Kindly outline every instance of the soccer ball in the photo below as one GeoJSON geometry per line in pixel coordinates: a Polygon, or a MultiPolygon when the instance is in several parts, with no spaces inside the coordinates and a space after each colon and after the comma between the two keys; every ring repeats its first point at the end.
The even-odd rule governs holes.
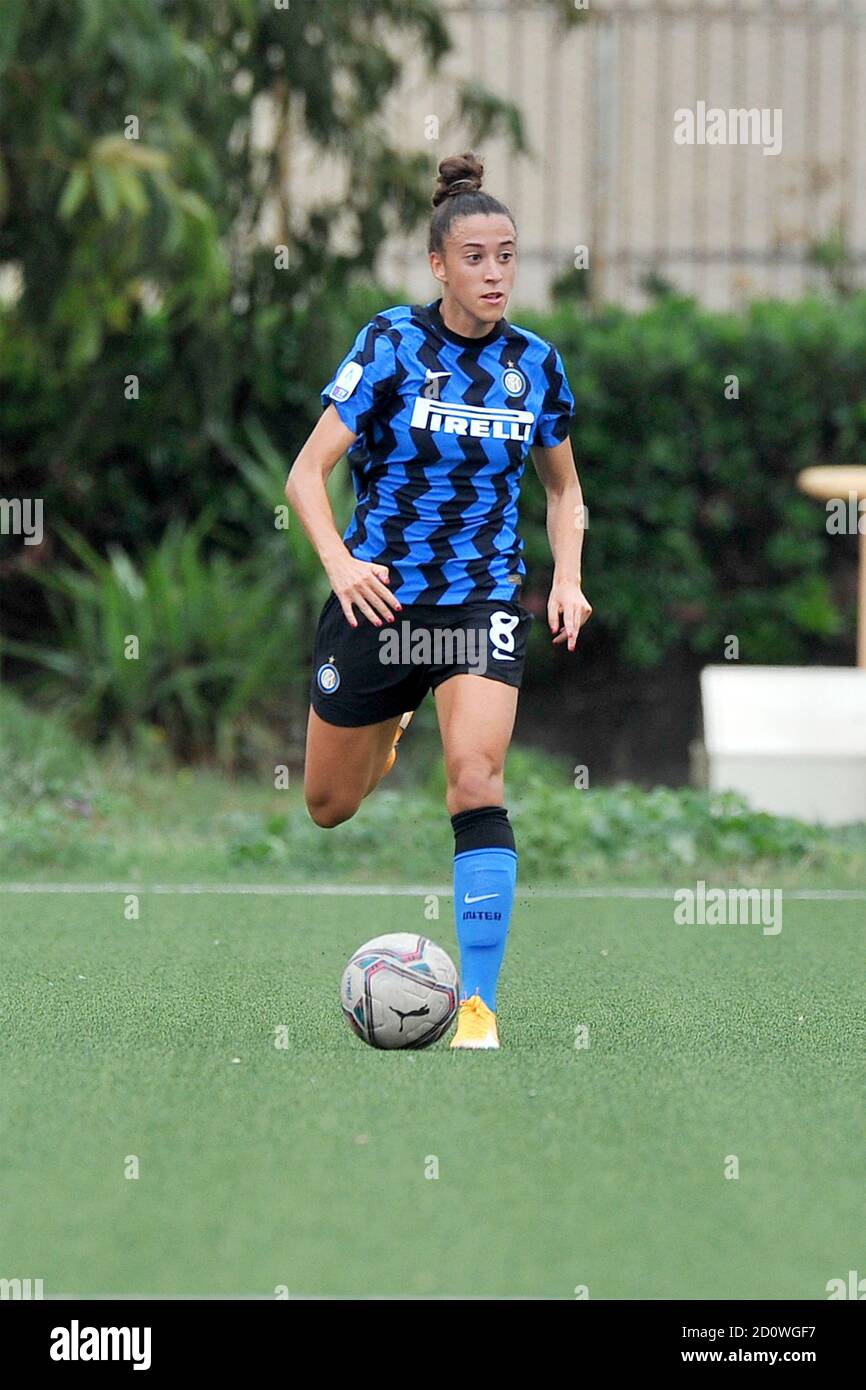
{"type": "Polygon", "coordinates": [[[441,1038],[455,1017],[459,1000],[459,978],[457,970],[446,952],[426,937],[409,933],[392,933],[373,938],[355,952],[344,970],[341,982],[341,1006],[350,1027],[367,1044],[382,1049],[423,1048],[441,1038]]]}

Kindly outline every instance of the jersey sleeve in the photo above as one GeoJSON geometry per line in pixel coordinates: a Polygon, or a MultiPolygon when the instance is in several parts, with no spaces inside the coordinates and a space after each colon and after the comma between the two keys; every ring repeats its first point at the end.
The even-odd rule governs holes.
{"type": "Polygon", "coordinates": [[[332,403],[344,424],[357,435],[362,434],[380,406],[396,388],[397,364],[395,348],[387,332],[372,320],[359,331],[351,349],[321,393],[323,409],[332,403]]]}
{"type": "Polygon", "coordinates": [[[552,346],[543,366],[543,374],[547,384],[540,414],[537,420],[532,443],[548,449],[560,443],[568,436],[571,419],[574,414],[574,398],[567,379],[559,351],[552,346]]]}

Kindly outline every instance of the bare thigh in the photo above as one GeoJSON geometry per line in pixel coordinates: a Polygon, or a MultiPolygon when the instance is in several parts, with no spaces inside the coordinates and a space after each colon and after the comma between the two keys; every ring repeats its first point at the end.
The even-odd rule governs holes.
{"type": "Polygon", "coordinates": [[[351,817],[368,791],[377,781],[394,740],[401,716],[395,716],[375,724],[357,727],[343,727],[332,725],[321,719],[310,706],[307,731],[304,788],[305,800],[311,815],[319,824],[334,825],[351,817]]]}
{"type": "Polygon", "coordinates": [[[457,673],[441,683],[434,692],[444,753],[447,785],[446,802],[449,815],[482,806],[504,804],[504,766],[515,722],[519,692],[517,688],[470,673],[457,673]]]}

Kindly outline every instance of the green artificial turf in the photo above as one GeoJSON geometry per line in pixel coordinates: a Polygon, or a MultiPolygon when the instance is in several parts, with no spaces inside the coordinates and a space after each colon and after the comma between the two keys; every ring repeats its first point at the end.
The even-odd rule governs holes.
{"type": "Polygon", "coordinates": [[[376,1053],[352,1036],[340,1013],[337,988],[344,960],[364,940],[383,931],[424,931],[456,956],[451,900],[440,899],[440,920],[427,920],[423,897],[141,895],[139,920],[126,920],[122,894],[0,895],[3,949],[0,1275],[43,1279],[45,1295],[261,1295],[404,1295],[512,1295],[571,1299],[583,1284],[592,1298],[826,1298],[825,1283],[863,1264],[863,901],[784,901],[783,929],[769,937],[757,926],[678,926],[669,900],[535,900],[524,887],[517,897],[499,999],[500,1053],[454,1053],[444,1040],[426,1052],[376,1053]],[[590,1046],[575,1050],[576,1026],[588,1025],[590,1046]],[[141,1164],[137,1181],[123,1176],[130,1155],[141,1164]],[[739,1160],[739,1179],[724,1178],[729,1155],[739,1160]],[[283,1025],[289,1046],[274,1046],[283,1025]]]}

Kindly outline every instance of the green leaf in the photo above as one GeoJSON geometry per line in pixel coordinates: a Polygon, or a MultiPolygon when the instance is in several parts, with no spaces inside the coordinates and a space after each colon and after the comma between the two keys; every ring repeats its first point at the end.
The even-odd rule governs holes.
{"type": "Polygon", "coordinates": [[[86,196],[89,185],[89,171],[86,165],[78,162],[73,168],[65,184],[58,207],[58,213],[61,219],[68,221],[76,212],[86,196]]]}
{"type": "Polygon", "coordinates": [[[117,178],[115,173],[98,162],[94,162],[91,166],[93,180],[98,203],[103,216],[109,222],[113,222],[119,213],[120,205],[120,198],[117,178]]]}
{"type": "Polygon", "coordinates": [[[136,217],[142,217],[146,215],[149,209],[149,201],[141,179],[137,173],[131,169],[117,168],[114,177],[120,203],[128,208],[136,217]]]}

